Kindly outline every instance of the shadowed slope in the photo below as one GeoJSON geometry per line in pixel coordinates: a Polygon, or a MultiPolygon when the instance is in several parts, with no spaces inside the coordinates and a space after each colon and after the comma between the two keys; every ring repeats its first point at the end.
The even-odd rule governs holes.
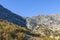
{"type": "Polygon", "coordinates": [[[26,27],[26,22],[25,18],[22,17],[16,14],[15,14],[2,6],[1,4],[0,7],[0,19],[3,19],[13,23],[18,25],[26,27]]]}

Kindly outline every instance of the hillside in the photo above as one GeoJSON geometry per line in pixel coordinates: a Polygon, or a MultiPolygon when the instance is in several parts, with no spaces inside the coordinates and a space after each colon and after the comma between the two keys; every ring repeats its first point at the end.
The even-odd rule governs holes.
{"type": "Polygon", "coordinates": [[[36,36],[36,38],[39,34],[32,32],[30,30],[17,25],[9,22],[5,20],[0,19],[0,40],[28,40],[26,39],[27,35],[34,36],[36,36]]]}
{"type": "MultiPolygon", "coordinates": [[[[59,31],[55,30],[53,31],[51,26],[47,26],[43,24],[40,24],[32,30],[32,32],[40,34],[40,36],[38,37],[31,37],[30,40],[60,40],[60,29],[59,31]],[[50,27],[51,27],[51,28],[50,29],[50,27]]],[[[56,27],[58,27],[57,25],[56,27]]]]}
{"type": "MultiPolygon", "coordinates": [[[[0,19],[0,40],[55,40],[55,38],[53,38],[49,37],[48,33],[47,35],[42,35],[42,32],[44,33],[43,31],[44,29],[46,33],[46,29],[45,28],[41,30],[39,31],[38,32],[39,28],[36,32],[35,30],[33,31],[32,31],[28,29],[17,25],[9,22],[6,20],[4,20],[0,19]],[[41,34],[40,31],[42,31],[41,34]]],[[[44,28],[42,27],[44,26],[40,25],[41,28],[39,29],[44,28]]],[[[48,28],[47,31],[48,32],[49,32],[48,28]]],[[[60,35],[60,34],[59,33],[59,35],[60,35]]]]}

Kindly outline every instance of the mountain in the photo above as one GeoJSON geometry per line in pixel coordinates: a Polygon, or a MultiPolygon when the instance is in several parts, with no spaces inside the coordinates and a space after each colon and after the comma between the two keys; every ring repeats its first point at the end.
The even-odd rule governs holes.
{"type": "Polygon", "coordinates": [[[28,17],[24,18],[24,17],[18,15],[5,8],[1,5],[0,6],[0,40],[60,40],[60,14],[44,15],[40,15],[31,17],[32,18],[28,17]]]}
{"type": "Polygon", "coordinates": [[[27,20],[27,28],[28,28],[32,31],[36,33],[38,33],[42,36],[37,38],[36,37],[32,40],[36,39],[34,40],[60,40],[60,14],[52,14],[50,15],[42,15],[34,16],[31,18],[28,17],[26,20],[27,20]]]}
{"type": "Polygon", "coordinates": [[[16,14],[15,14],[9,10],[5,8],[1,5],[0,6],[0,19],[6,20],[15,24],[22,26],[22,27],[26,27],[26,19],[16,14]]]}
{"type": "Polygon", "coordinates": [[[0,40],[30,40],[31,37],[39,37],[40,35],[40,34],[33,32],[27,28],[26,23],[27,25],[26,19],[23,17],[16,14],[15,14],[9,10],[5,8],[1,5],[0,6],[0,40]]]}
{"type": "Polygon", "coordinates": [[[25,19],[27,20],[27,26],[28,26],[28,28],[30,28],[30,29],[34,29],[36,26],[40,24],[43,24],[48,26],[55,26],[55,27],[52,28],[55,28],[54,30],[59,30],[60,27],[60,14],[52,14],[52,15],[38,15],[38,16],[34,16],[34,17],[25,19]],[[58,26],[57,28],[56,26],[58,26]],[[56,27],[56,28],[55,27],[56,27]]]}

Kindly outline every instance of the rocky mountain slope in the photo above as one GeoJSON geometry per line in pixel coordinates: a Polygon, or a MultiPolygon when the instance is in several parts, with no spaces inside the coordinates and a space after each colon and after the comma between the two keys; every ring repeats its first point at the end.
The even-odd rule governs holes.
{"type": "Polygon", "coordinates": [[[28,28],[33,29],[34,29],[37,25],[42,24],[49,26],[55,26],[52,28],[56,28],[53,30],[59,30],[60,26],[60,14],[54,14],[52,15],[41,15],[35,16],[31,18],[27,18],[27,24],[28,28]],[[58,26],[58,27],[57,28],[57,26],[58,26]]]}
{"type": "Polygon", "coordinates": [[[40,40],[60,40],[59,37],[60,39],[60,14],[53,14],[51,15],[41,15],[35,16],[31,18],[27,18],[26,21],[27,19],[27,28],[31,29],[32,31],[40,34],[43,36],[45,37],[43,39],[39,39],[42,37],[36,38],[33,39],[40,40]],[[46,36],[50,38],[53,38],[51,39],[44,39],[46,36]]]}
{"type": "Polygon", "coordinates": [[[37,37],[39,34],[32,32],[28,29],[17,25],[9,22],[6,20],[4,20],[0,19],[0,40],[28,40],[25,38],[29,37],[26,35],[35,36],[37,37]]]}
{"type": "Polygon", "coordinates": [[[25,18],[22,17],[16,14],[15,14],[2,6],[1,4],[0,7],[0,19],[3,19],[13,23],[21,26],[26,27],[26,22],[25,18]]]}

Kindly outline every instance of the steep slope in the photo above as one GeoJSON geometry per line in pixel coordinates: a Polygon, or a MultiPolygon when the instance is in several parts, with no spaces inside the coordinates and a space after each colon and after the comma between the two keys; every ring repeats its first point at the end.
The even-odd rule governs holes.
{"type": "Polygon", "coordinates": [[[15,14],[2,6],[1,4],[0,6],[0,19],[3,19],[13,23],[18,25],[26,27],[26,20],[22,17],[16,14],[15,14]]]}
{"type": "Polygon", "coordinates": [[[17,25],[9,22],[6,20],[4,20],[0,19],[0,40],[28,40],[25,38],[29,36],[26,35],[35,36],[33,35],[37,36],[40,34],[38,34],[30,31],[30,30],[17,25]]]}
{"type": "Polygon", "coordinates": [[[26,19],[20,16],[13,13],[7,9],[5,8],[1,5],[0,6],[0,40],[27,40],[31,37],[39,37],[40,35],[40,34],[32,32],[32,31],[26,28],[23,27],[26,27],[26,19]]]}

